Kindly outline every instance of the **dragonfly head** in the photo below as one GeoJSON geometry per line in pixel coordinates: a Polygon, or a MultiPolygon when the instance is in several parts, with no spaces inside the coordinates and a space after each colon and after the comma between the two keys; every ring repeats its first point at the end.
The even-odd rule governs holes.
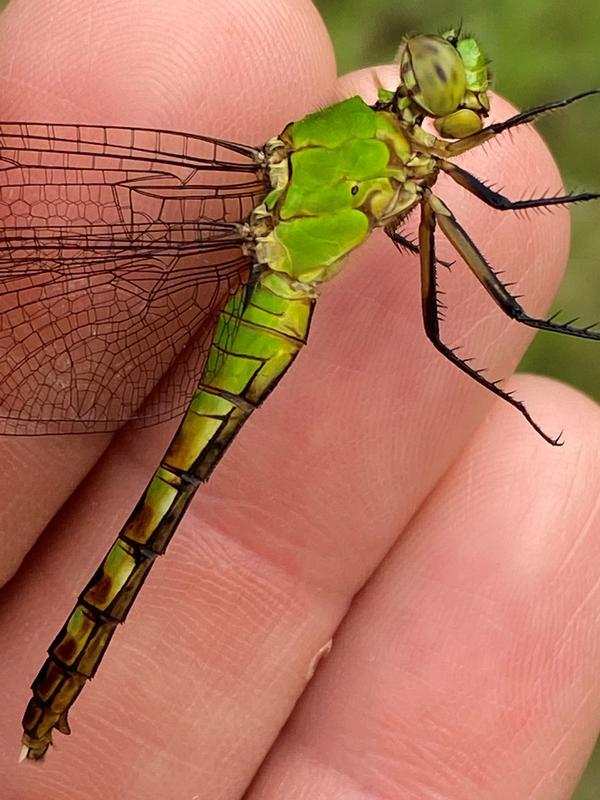
{"type": "Polygon", "coordinates": [[[487,62],[478,42],[470,37],[461,37],[455,29],[440,35],[416,35],[408,37],[401,45],[398,56],[400,66],[401,84],[397,92],[413,105],[416,115],[432,117],[437,131],[444,138],[461,139],[479,131],[489,111],[489,100],[488,96],[489,74],[487,62]]]}

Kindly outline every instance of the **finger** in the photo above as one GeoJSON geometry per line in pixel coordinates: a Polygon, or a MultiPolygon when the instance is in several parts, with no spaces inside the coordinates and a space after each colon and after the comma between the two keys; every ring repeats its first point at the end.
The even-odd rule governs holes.
{"type": "MultiPolygon", "coordinates": [[[[310,1],[293,4],[221,2],[156,2],[143,9],[143,19],[137,2],[55,3],[47,7],[15,1],[0,21],[8,41],[3,49],[3,118],[67,120],[177,127],[260,142],[307,106],[323,102],[332,82],[334,65],[330,42],[310,1]],[[289,89],[289,70],[296,71],[293,94],[289,89]]],[[[105,444],[96,437],[3,441],[3,526],[6,533],[2,553],[5,574],[11,574],[28,544],[85,473],[105,444]],[[17,549],[9,549],[8,535],[20,538],[17,549]]],[[[42,791],[39,773],[13,773],[13,760],[27,683],[33,676],[53,630],[64,614],[79,581],[65,578],[71,563],[68,555],[65,563],[51,557],[43,568],[36,559],[20,585],[12,584],[3,604],[3,642],[17,632],[26,636],[43,627],[27,653],[28,642],[21,637],[3,666],[20,690],[13,706],[2,708],[2,737],[12,744],[1,750],[7,761],[3,774],[24,782],[32,791],[42,791]],[[25,603],[23,591],[34,584],[40,588],[39,606],[25,603]],[[39,615],[54,604],[53,594],[60,595],[55,616],[48,626],[39,615]],[[21,659],[28,663],[23,673],[21,659]]],[[[67,543],[67,554],[82,548],[84,556],[93,532],[90,527],[80,540],[67,543]]],[[[102,512],[113,516],[99,549],[104,549],[116,526],[115,518],[121,509],[108,506],[102,512]]],[[[48,538],[41,552],[53,546],[48,538]]],[[[47,781],[60,780],[55,773],[47,781]]]]}
{"type": "MultiPolygon", "coordinates": [[[[5,44],[0,55],[2,119],[61,121],[135,125],[177,129],[259,143],[306,108],[325,99],[335,73],[330,42],[310,1],[293,4],[221,2],[210,0],[199,5],[191,0],[153,2],[142,10],[137,2],[75,2],[68,0],[50,4],[35,4],[14,0],[0,19],[0,28],[5,44]],[[289,90],[290,70],[294,70],[294,93],[289,90]]],[[[5,534],[0,555],[0,585],[11,576],[36,537],[94,463],[109,441],[107,436],[49,437],[38,438],[4,437],[0,443],[4,497],[2,528],[5,534]],[[38,502],[28,502],[34,491],[38,502]]]]}
{"type": "Polygon", "coordinates": [[[600,433],[599,407],[569,388],[537,378],[519,378],[518,386],[550,414],[562,418],[568,432],[566,446],[554,451],[537,438],[528,435],[504,406],[496,403],[485,424],[407,529],[406,534],[356,601],[322,666],[256,781],[248,800],[315,797],[432,797],[561,800],[570,797],[597,735],[600,707],[597,666],[600,653],[598,575],[600,560],[598,552],[600,475],[596,467],[600,433]]]}

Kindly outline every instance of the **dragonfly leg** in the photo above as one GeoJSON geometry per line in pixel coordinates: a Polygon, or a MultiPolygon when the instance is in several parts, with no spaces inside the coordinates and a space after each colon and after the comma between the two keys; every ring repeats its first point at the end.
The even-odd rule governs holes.
{"type": "Polygon", "coordinates": [[[452,363],[481,385],[517,409],[537,432],[548,442],[553,445],[561,445],[561,436],[553,437],[545,433],[530,415],[524,403],[514,397],[511,393],[500,388],[499,381],[490,381],[483,376],[482,371],[474,368],[465,360],[460,358],[454,349],[445,344],[441,339],[439,325],[440,314],[439,310],[434,237],[436,222],[440,220],[436,204],[437,198],[427,191],[421,204],[421,221],[419,227],[419,236],[421,271],[422,308],[425,331],[427,336],[438,351],[452,363]]]}
{"type": "Polygon", "coordinates": [[[446,205],[436,196],[429,193],[428,197],[437,221],[443,233],[464,260],[479,281],[505,314],[520,323],[536,329],[560,333],[590,340],[600,340],[600,331],[591,330],[597,323],[581,328],[572,326],[576,318],[562,324],[554,322],[554,318],[541,319],[530,316],[503,284],[471,238],[461,226],[446,205]]]}
{"type": "Polygon", "coordinates": [[[454,181],[488,205],[498,210],[517,210],[533,208],[541,208],[556,205],[560,206],[570,204],[600,199],[600,193],[584,192],[586,193],[560,195],[527,199],[514,201],[495,191],[470,173],[451,162],[441,158],[438,163],[440,169],[450,176],[454,181]]]}
{"type": "MultiPolygon", "coordinates": [[[[415,255],[418,255],[420,251],[418,246],[415,242],[400,234],[398,231],[391,227],[386,227],[384,230],[386,234],[391,240],[400,252],[408,252],[415,255]]],[[[455,262],[450,262],[439,259],[436,258],[436,263],[449,269],[453,266],[455,262]]]]}
{"type": "Polygon", "coordinates": [[[436,149],[439,155],[456,156],[478,146],[504,132],[521,125],[530,123],[542,116],[565,107],[584,98],[600,93],[600,89],[593,89],[570,97],[530,108],[516,114],[504,121],[490,124],[478,132],[462,139],[449,142],[443,142],[439,141],[436,149]]]}
{"type": "Polygon", "coordinates": [[[261,265],[257,264],[253,264],[250,272],[248,281],[246,285],[246,290],[244,294],[244,299],[242,311],[245,312],[250,304],[254,291],[257,287],[262,270],[261,265]]]}

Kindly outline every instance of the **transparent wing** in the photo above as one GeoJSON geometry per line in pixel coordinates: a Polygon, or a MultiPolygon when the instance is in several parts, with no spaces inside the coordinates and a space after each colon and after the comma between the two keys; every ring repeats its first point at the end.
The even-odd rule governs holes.
{"type": "Polygon", "coordinates": [[[0,433],[25,435],[109,431],[128,423],[139,426],[154,424],[182,413],[201,371],[216,317],[230,294],[248,278],[250,263],[242,251],[243,237],[239,225],[265,194],[257,149],[205,137],[144,129],[0,122],[0,433]]]}

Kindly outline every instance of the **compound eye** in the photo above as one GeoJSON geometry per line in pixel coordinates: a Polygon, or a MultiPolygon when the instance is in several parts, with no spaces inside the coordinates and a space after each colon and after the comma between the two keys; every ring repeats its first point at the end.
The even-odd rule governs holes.
{"type": "Polygon", "coordinates": [[[466,89],[466,77],[464,64],[459,53],[449,41],[441,37],[425,35],[419,35],[408,39],[401,51],[400,56],[401,79],[412,98],[425,112],[434,117],[446,116],[455,111],[463,100],[466,89]]]}

